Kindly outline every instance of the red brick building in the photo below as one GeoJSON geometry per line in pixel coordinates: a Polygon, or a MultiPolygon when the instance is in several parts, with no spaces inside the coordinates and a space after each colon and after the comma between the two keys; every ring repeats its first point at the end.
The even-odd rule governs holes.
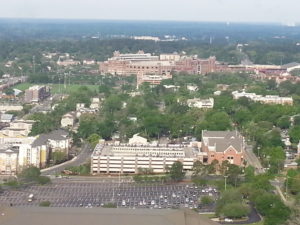
{"type": "Polygon", "coordinates": [[[207,158],[204,157],[203,162],[210,164],[214,160],[218,160],[220,164],[224,161],[227,160],[229,163],[241,166],[243,165],[244,157],[244,147],[245,149],[244,139],[239,132],[235,131],[202,131],[202,144],[201,148],[202,152],[207,152],[207,158]]]}
{"type": "Polygon", "coordinates": [[[174,54],[164,54],[159,57],[157,56],[152,56],[150,53],[146,54],[141,51],[135,54],[121,54],[118,52],[114,53],[114,57],[111,58],[104,62],[100,63],[99,69],[102,74],[109,74],[125,76],[132,75],[137,75],[138,73],[149,74],[167,74],[173,72],[179,73],[184,72],[188,74],[206,74],[211,72],[215,72],[216,68],[216,57],[211,57],[207,59],[200,59],[196,57],[192,57],[182,56],[174,54]]]}

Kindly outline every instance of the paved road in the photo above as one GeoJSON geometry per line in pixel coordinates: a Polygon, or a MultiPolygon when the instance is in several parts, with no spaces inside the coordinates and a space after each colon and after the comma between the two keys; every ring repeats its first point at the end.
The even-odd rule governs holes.
{"type": "Polygon", "coordinates": [[[261,164],[259,160],[256,155],[255,155],[253,151],[253,147],[250,145],[246,145],[245,152],[245,158],[249,164],[255,168],[256,168],[256,173],[259,174],[264,173],[264,169],[261,164]]]}
{"type": "Polygon", "coordinates": [[[55,166],[41,170],[42,175],[54,175],[59,173],[65,169],[66,167],[73,166],[78,166],[85,163],[89,161],[92,153],[92,150],[88,144],[85,144],[82,148],[81,152],[74,158],[71,160],[55,166]]]}

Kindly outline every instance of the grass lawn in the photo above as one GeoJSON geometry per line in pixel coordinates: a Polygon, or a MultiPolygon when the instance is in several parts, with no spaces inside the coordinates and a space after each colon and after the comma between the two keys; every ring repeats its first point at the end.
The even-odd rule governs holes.
{"type": "MultiPolygon", "coordinates": [[[[98,90],[98,85],[81,85],[75,84],[67,85],[66,90],[62,84],[61,84],[59,89],[59,84],[47,84],[52,88],[51,91],[54,94],[56,94],[63,92],[64,93],[70,93],[70,92],[78,90],[81,86],[85,86],[89,88],[91,90],[98,90]],[[60,88],[61,90],[61,92],[60,92],[60,88]]],[[[36,85],[34,84],[26,83],[22,83],[17,85],[16,84],[13,88],[19,89],[19,90],[23,91],[29,88],[30,87],[36,85]]],[[[42,85],[41,83],[40,85],[42,85]]]]}

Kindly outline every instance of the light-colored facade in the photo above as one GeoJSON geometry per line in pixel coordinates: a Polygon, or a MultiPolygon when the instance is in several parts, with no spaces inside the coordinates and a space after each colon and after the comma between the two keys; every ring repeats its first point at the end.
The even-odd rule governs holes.
{"type": "Polygon", "coordinates": [[[4,113],[8,111],[21,111],[23,110],[23,106],[21,105],[15,105],[1,104],[0,107],[0,112],[4,113]]]}
{"type": "MultiPolygon", "coordinates": [[[[31,131],[32,127],[35,122],[36,121],[30,120],[15,120],[9,124],[10,126],[0,130],[0,138],[3,137],[9,137],[7,138],[14,137],[26,137],[31,131]]],[[[1,144],[1,140],[0,142],[1,144]]]]}
{"type": "Polygon", "coordinates": [[[252,100],[252,101],[259,102],[265,104],[274,104],[289,105],[293,105],[293,98],[291,97],[280,97],[276,95],[265,95],[267,96],[258,95],[254,93],[248,93],[244,91],[241,92],[237,91],[233,91],[232,94],[234,99],[238,99],[244,97],[245,97],[252,100]]]}
{"type": "Polygon", "coordinates": [[[2,149],[0,149],[0,175],[3,176],[13,176],[17,174],[18,170],[18,151],[13,149],[11,149],[8,147],[2,146],[2,149]]]}
{"type": "Polygon", "coordinates": [[[100,106],[100,99],[98,98],[92,98],[91,101],[90,109],[92,109],[99,110],[100,106]]]}
{"type": "Polygon", "coordinates": [[[187,105],[192,108],[192,107],[196,108],[205,109],[210,109],[214,107],[214,100],[213,98],[205,99],[195,98],[193,99],[188,99],[187,101],[187,105]]]}
{"type": "Polygon", "coordinates": [[[61,123],[61,127],[64,128],[70,127],[71,129],[74,126],[76,117],[75,113],[71,112],[72,113],[68,113],[63,116],[62,115],[61,123]]]}
{"type": "Polygon", "coordinates": [[[172,79],[172,75],[169,73],[165,75],[166,74],[160,75],[154,74],[150,75],[146,75],[142,73],[138,73],[137,76],[137,87],[138,89],[140,85],[144,83],[148,83],[151,85],[149,86],[154,86],[158,85],[164,80],[168,79],[172,79]]]}
{"type": "Polygon", "coordinates": [[[204,154],[201,153],[199,148],[180,145],[157,145],[159,144],[152,145],[141,139],[136,136],[131,142],[132,144],[112,144],[100,143],[96,146],[91,158],[91,173],[95,175],[96,174],[134,173],[138,173],[142,169],[146,169],[150,170],[154,173],[163,173],[167,171],[167,168],[171,167],[174,162],[179,161],[183,163],[183,169],[187,171],[191,170],[195,161],[202,160],[204,154]]]}

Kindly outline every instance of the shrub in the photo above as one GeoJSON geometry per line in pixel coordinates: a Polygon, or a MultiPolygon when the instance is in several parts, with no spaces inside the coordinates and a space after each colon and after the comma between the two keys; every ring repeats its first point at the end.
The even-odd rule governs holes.
{"type": "Polygon", "coordinates": [[[39,203],[39,206],[42,207],[48,207],[52,204],[48,201],[43,201],[39,203]]]}

